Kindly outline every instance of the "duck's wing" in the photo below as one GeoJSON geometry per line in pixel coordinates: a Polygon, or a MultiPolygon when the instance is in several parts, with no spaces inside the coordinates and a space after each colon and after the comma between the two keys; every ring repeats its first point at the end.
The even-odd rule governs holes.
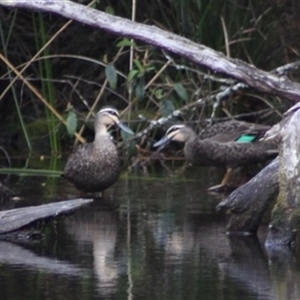
{"type": "Polygon", "coordinates": [[[276,157],[278,153],[278,150],[273,148],[270,144],[263,143],[257,142],[259,143],[238,143],[232,142],[230,143],[220,143],[218,146],[217,144],[214,153],[212,150],[212,156],[214,156],[214,160],[218,161],[225,165],[234,167],[244,165],[263,162],[276,157]]]}
{"type": "Polygon", "coordinates": [[[232,120],[224,122],[217,123],[204,129],[199,135],[201,139],[210,139],[214,141],[222,143],[238,141],[239,142],[253,142],[260,138],[264,135],[266,131],[270,129],[270,126],[266,125],[257,124],[240,121],[232,120]]]}

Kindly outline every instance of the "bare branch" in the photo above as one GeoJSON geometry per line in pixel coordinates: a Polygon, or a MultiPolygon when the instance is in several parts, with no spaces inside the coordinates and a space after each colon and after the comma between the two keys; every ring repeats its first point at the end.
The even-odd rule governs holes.
{"type": "Polygon", "coordinates": [[[259,91],[276,95],[292,101],[300,101],[300,85],[285,78],[280,78],[270,73],[258,69],[251,65],[240,60],[229,58],[221,53],[177,35],[160,29],[158,27],[141,24],[122,18],[110,15],[94,9],[66,0],[56,1],[58,0],[0,0],[0,4],[9,7],[35,9],[41,11],[56,13],[68,18],[105,30],[111,33],[135,39],[164,49],[182,56],[190,60],[199,65],[204,66],[216,72],[225,74],[238,80],[259,91]]]}

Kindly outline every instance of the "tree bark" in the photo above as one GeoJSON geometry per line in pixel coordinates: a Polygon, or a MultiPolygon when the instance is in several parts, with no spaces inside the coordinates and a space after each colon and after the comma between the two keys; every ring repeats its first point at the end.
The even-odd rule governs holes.
{"type": "Polygon", "coordinates": [[[299,177],[300,171],[300,138],[300,112],[299,105],[297,105],[298,110],[292,111],[293,115],[282,121],[283,126],[280,126],[277,135],[280,135],[280,139],[279,174],[279,193],[276,204],[272,213],[272,220],[269,229],[269,233],[266,240],[266,246],[271,247],[276,246],[299,246],[295,244],[297,233],[300,223],[300,181],[299,177]]]}
{"type": "Polygon", "coordinates": [[[300,225],[300,186],[299,182],[300,166],[300,157],[299,153],[300,149],[300,105],[298,104],[289,110],[284,120],[272,128],[266,135],[266,139],[277,140],[280,146],[280,156],[248,182],[231,193],[228,197],[217,206],[217,210],[230,210],[232,214],[227,225],[227,232],[255,233],[259,226],[269,200],[279,191],[275,207],[272,212],[272,219],[269,228],[269,232],[265,243],[268,248],[275,248],[284,246],[300,248],[297,242],[298,229],[300,225]]]}
{"type": "Polygon", "coordinates": [[[269,202],[272,200],[278,191],[278,174],[279,160],[277,158],[267,166],[254,177],[246,183],[238,188],[229,195],[224,201],[220,202],[216,209],[219,211],[224,210],[230,210],[231,215],[226,229],[228,233],[255,234],[257,231],[269,202]]]}
{"type": "MultiPolygon", "coordinates": [[[[26,226],[28,226],[35,222],[46,219],[51,218],[70,213],[84,205],[91,203],[94,199],[76,199],[72,200],[69,200],[42,205],[13,209],[0,212],[0,235],[7,235],[22,229],[26,226]]],[[[15,238],[18,235],[14,235],[15,238]]]]}
{"type": "Polygon", "coordinates": [[[177,54],[190,60],[199,65],[204,66],[216,72],[221,73],[238,80],[259,91],[280,96],[292,101],[300,101],[300,85],[285,78],[280,78],[267,72],[260,70],[249,64],[237,59],[229,58],[221,53],[177,35],[160,29],[158,27],[138,23],[119,17],[114,16],[80,4],[66,0],[56,1],[58,0],[0,0],[0,5],[16,8],[25,8],[47,12],[56,13],[67,18],[75,20],[107,31],[114,34],[139,40],[177,54]]]}

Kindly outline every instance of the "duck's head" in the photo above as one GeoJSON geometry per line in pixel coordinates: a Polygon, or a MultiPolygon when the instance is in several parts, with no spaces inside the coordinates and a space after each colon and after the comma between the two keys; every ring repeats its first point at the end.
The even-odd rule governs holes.
{"type": "Polygon", "coordinates": [[[163,138],[161,139],[152,146],[154,147],[158,147],[163,146],[167,144],[172,141],[185,143],[186,142],[191,138],[192,138],[196,135],[192,129],[182,124],[177,124],[179,125],[174,125],[169,128],[166,132],[163,138]]]}
{"type": "Polygon", "coordinates": [[[108,126],[117,126],[122,130],[128,133],[134,135],[133,131],[121,122],[119,112],[115,109],[110,107],[106,107],[104,108],[103,108],[96,114],[95,119],[95,131],[98,132],[102,130],[103,130],[103,124],[105,127],[105,131],[108,126]]]}

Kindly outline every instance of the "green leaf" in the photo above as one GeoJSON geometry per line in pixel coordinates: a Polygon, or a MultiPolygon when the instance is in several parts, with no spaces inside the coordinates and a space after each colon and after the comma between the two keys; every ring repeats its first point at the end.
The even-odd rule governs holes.
{"type": "Polygon", "coordinates": [[[144,74],[144,70],[145,71],[143,66],[141,64],[136,58],[134,61],[134,63],[139,71],[140,73],[144,74]]]}
{"type": "Polygon", "coordinates": [[[136,154],[137,151],[136,146],[136,142],[133,140],[129,142],[129,146],[128,144],[126,151],[127,149],[128,158],[130,158],[134,156],[136,156],[137,152],[136,154]]]}
{"type": "Polygon", "coordinates": [[[105,71],[106,77],[109,83],[110,87],[114,90],[116,89],[117,83],[117,73],[115,68],[113,64],[108,64],[106,67],[105,71]]]}
{"type": "Polygon", "coordinates": [[[189,97],[187,92],[186,90],[180,82],[174,84],[174,88],[176,92],[179,96],[181,98],[187,102],[189,97]]]}
{"type": "Polygon", "coordinates": [[[162,116],[165,117],[169,115],[175,110],[175,106],[173,105],[172,101],[168,100],[169,99],[165,99],[161,101],[160,102],[160,111],[162,116]]]}
{"type": "Polygon", "coordinates": [[[117,47],[122,48],[120,47],[130,46],[128,47],[132,46],[135,47],[136,45],[135,43],[127,38],[122,39],[120,42],[117,43],[117,47]]]}
{"type": "Polygon", "coordinates": [[[146,72],[151,72],[149,71],[155,70],[155,67],[151,66],[146,68],[146,72]]]}
{"type": "Polygon", "coordinates": [[[67,131],[70,137],[72,137],[74,135],[77,128],[77,118],[76,114],[72,111],[69,111],[68,116],[66,122],[67,131]]]}
{"type": "Polygon", "coordinates": [[[132,133],[126,132],[122,130],[121,129],[120,133],[123,140],[127,140],[133,137],[134,135],[133,131],[132,133]]]}
{"type": "Polygon", "coordinates": [[[134,69],[132,70],[131,70],[128,76],[128,81],[130,81],[140,72],[138,70],[134,69]]]}
{"type": "Polygon", "coordinates": [[[121,131],[121,135],[123,140],[125,140],[127,158],[129,158],[135,155],[136,155],[136,142],[133,140],[127,140],[133,137],[131,134],[123,131],[121,131]]]}
{"type": "Polygon", "coordinates": [[[158,88],[155,92],[155,97],[159,100],[163,99],[165,97],[166,93],[165,94],[164,90],[159,88],[159,90],[158,88]]]}
{"type": "Polygon", "coordinates": [[[137,98],[137,100],[142,100],[144,95],[145,89],[145,87],[144,78],[140,78],[140,79],[137,83],[135,89],[135,95],[137,98]]]}

